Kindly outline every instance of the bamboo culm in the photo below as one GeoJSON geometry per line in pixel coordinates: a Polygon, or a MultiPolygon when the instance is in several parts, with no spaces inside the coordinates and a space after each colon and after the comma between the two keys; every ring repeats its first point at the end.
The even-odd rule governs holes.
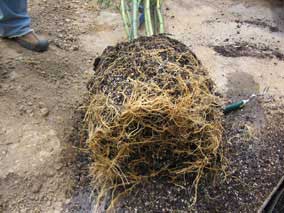
{"type": "Polygon", "coordinates": [[[121,4],[120,6],[122,18],[124,23],[124,27],[129,40],[131,39],[130,35],[131,31],[130,33],[130,27],[129,22],[130,24],[129,20],[130,22],[128,15],[127,17],[126,9],[125,0],[121,0],[121,4]]]}
{"type": "Polygon", "coordinates": [[[162,13],[162,7],[161,9],[162,1],[164,0],[157,0],[157,11],[159,22],[159,33],[161,33],[161,34],[165,32],[164,25],[164,19],[162,13]]]}
{"type": "Polygon", "coordinates": [[[132,25],[133,39],[139,38],[138,37],[138,0],[132,0],[133,13],[132,14],[132,25]]]}
{"type": "Polygon", "coordinates": [[[162,8],[163,0],[121,0],[121,3],[120,8],[125,30],[129,40],[131,41],[132,40],[138,38],[139,22],[139,11],[141,3],[144,7],[145,30],[147,36],[151,36],[155,34],[161,34],[165,32],[164,22],[164,18],[162,12],[162,8]]]}
{"type": "Polygon", "coordinates": [[[150,0],[144,0],[144,4],[145,16],[145,20],[146,32],[147,36],[152,36],[153,34],[153,28],[152,24],[151,13],[150,0]]]}

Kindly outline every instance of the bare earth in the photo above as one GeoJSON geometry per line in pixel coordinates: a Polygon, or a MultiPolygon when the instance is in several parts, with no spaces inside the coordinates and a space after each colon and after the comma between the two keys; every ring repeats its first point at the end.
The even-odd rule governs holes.
{"type": "MultiPolygon", "coordinates": [[[[30,0],[30,11],[35,29],[51,39],[51,47],[47,53],[36,54],[21,48],[8,40],[0,40],[0,212],[12,213],[17,212],[90,212],[92,208],[91,192],[85,184],[87,172],[74,171],[81,168],[82,158],[77,161],[76,152],[72,147],[77,139],[72,133],[77,119],[74,116],[86,92],[86,83],[92,74],[93,59],[101,53],[105,47],[126,40],[119,13],[114,9],[98,9],[94,0],[52,0],[46,1],[30,0]]],[[[197,55],[210,72],[217,85],[217,89],[223,97],[224,103],[249,97],[253,93],[259,93],[266,87],[270,87],[269,94],[253,102],[244,110],[230,115],[225,118],[227,156],[230,163],[230,177],[226,180],[221,179],[219,185],[205,184],[200,193],[200,199],[194,208],[196,212],[256,212],[282,175],[284,167],[283,115],[284,77],[284,2],[275,0],[205,0],[201,1],[187,0],[167,0],[165,8],[167,29],[174,37],[188,45],[197,55]]],[[[187,194],[174,189],[164,190],[162,184],[157,184],[152,188],[151,184],[130,198],[120,208],[119,212],[171,212],[175,210],[188,213],[187,194]]]]}

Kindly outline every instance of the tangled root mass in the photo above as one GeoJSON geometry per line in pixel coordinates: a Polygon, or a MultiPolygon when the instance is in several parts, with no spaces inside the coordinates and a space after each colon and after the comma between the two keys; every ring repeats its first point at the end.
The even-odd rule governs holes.
{"type": "Polygon", "coordinates": [[[92,152],[93,162],[91,170],[97,188],[102,192],[100,198],[109,190],[115,190],[121,186],[128,188],[154,177],[166,177],[173,181],[185,175],[191,175],[196,191],[197,191],[199,181],[205,172],[218,169],[217,163],[220,159],[222,130],[221,119],[222,113],[217,103],[218,99],[214,94],[214,85],[207,72],[193,52],[180,42],[163,35],[149,37],[142,37],[130,43],[121,43],[114,47],[108,47],[95,62],[95,75],[88,85],[90,96],[86,114],[85,121],[88,126],[88,146],[92,152]]]}

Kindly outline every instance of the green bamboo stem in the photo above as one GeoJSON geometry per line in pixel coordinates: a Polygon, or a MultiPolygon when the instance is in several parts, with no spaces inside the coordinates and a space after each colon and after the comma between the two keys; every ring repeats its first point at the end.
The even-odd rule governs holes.
{"type": "Polygon", "coordinates": [[[162,0],[157,0],[157,11],[159,23],[159,33],[161,33],[161,34],[165,32],[164,23],[164,17],[163,19],[161,4],[162,6],[162,0]]]}
{"type": "Polygon", "coordinates": [[[121,4],[120,7],[123,21],[125,29],[127,35],[129,40],[131,40],[131,38],[130,33],[131,35],[129,24],[129,18],[127,17],[126,10],[125,0],[121,0],[121,4]]]}
{"type": "Polygon", "coordinates": [[[128,22],[130,30],[130,33],[129,40],[133,40],[133,34],[132,25],[132,21],[131,8],[129,8],[129,4],[128,4],[129,0],[126,1],[128,1],[125,5],[126,9],[126,14],[128,18],[128,22]]]}
{"type": "Polygon", "coordinates": [[[132,13],[133,11],[132,16],[132,27],[133,37],[134,39],[138,38],[138,0],[132,0],[132,11],[133,9],[132,13]]]}
{"type": "Polygon", "coordinates": [[[148,20],[146,16],[146,7],[147,5],[146,0],[144,0],[144,16],[145,30],[147,36],[149,36],[149,29],[148,20]]]}
{"type": "Polygon", "coordinates": [[[152,8],[152,9],[151,13],[152,11],[153,23],[154,35],[157,35],[159,31],[158,26],[159,28],[158,23],[158,18],[157,13],[156,6],[155,4],[152,8]]]}
{"type": "Polygon", "coordinates": [[[145,20],[146,32],[147,36],[152,36],[153,34],[153,29],[151,15],[150,0],[144,0],[145,2],[144,11],[145,9],[145,20]]]}
{"type": "Polygon", "coordinates": [[[162,13],[162,8],[161,10],[163,0],[121,0],[121,3],[120,8],[125,29],[127,36],[130,41],[134,39],[138,38],[138,24],[139,8],[140,4],[144,4],[145,26],[146,35],[148,36],[152,36],[154,34],[164,33],[165,29],[164,28],[164,19],[162,13]]]}

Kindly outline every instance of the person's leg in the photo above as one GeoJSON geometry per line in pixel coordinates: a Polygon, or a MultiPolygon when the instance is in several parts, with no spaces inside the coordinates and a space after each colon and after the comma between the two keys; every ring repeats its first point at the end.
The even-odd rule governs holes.
{"type": "Polygon", "coordinates": [[[27,7],[27,0],[0,0],[0,37],[13,39],[19,43],[23,47],[31,50],[40,52],[48,50],[48,41],[40,38],[36,35],[30,27],[30,18],[28,14],[27,7]]]}
{"type": "Polygon", "coordinates": [[[15,37],[19,37],[27,34],[32,31],[30,27],[30,18],[27,11],[27,0],[0,0],[0,36],[3,37],[8,37],[10,38],[15,37]]]}

